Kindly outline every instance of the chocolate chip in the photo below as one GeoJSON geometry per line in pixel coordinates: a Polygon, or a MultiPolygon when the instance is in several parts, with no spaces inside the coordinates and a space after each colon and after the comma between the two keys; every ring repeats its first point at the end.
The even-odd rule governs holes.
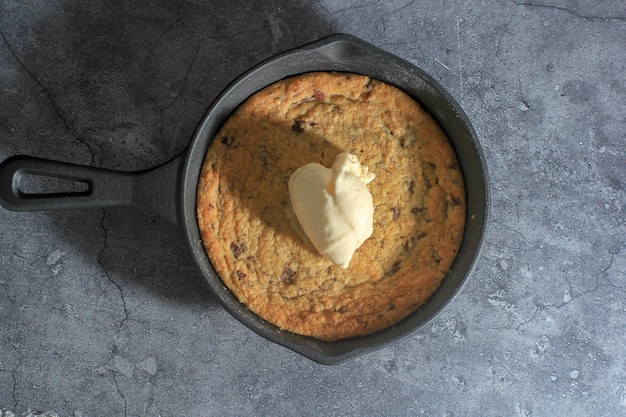
{"type": "Polygon", "coordinates": [[[227,135],[225,135],[221,140],[222,143],[228,147],[231,147],[233,144],[235,139],[234,138],[234,137],[227,135]]]}
{"type": "Polygon", "coordinates": [[[397,220],[399,218],[401,210],[399,206],[393,206],[395,207],[391,207],[392,214],[392,218],[393,220],[397,220]]]}
{"type": "Polygon", "coordinates": [[[397,261],[393,263],[390,269],[385,272],[385,276],[389,276],[394,274],[398,272],[400,269],[401,265],[401,261],[397,261]]]}
{"type": "Polygon", "coordinates": [[[297,134],[299,134],[303,132],[304,131],[303,127],[303,123],[302,120],[296,119],[294,123],[291,128],[291,130],[297,134]]]}
{"type": "Polygon", "coordinates": [[[413,180],[411,180],[408,185],[408,191],[413,194],[414,192],[415,181],[413,180]]]}
{"type": "Polygon", "coordinates": [[[402,247],[405,251],[407,251],[415,246],[419,240],[420,240],[427,236],[427,233],[423,232],[421,232],[417,234],[410,237],[410,238],[403,242],[402,247]]]}
{"type": "Polygon", "coordinates": [[[235,272],[238,279],[241,280],[247,276],[246,274],[238,270],[235,272]]]}
{"type": "Polygon", "coordinates": [[[433,248],[432,255],[432,259],[439,265],[441,262],[441,258],[438,252],[436,252],[433,248]]]}
{"type": "Polygon", "coordinates": [[[232,242],[230,246],[230,248],[235,258],[238,258],[240,254],[244,252],[245,250],[244,244],[243,243],[238,245],[237,243],[233,242],[232,242]]]}
{"type": "Polygon", "coordinates": [[[425,211],[425,208],[414,207],[411,209],[411,213],[413,214],[417,214],[422,213],[425,211]]]}
{"type": "Polygon", "coordinates": [[[287,284],[291,284],[293,283],[293,279],[296,273],[295,271],[288,267],[285,267],[282,272],[280,278],[283,283],[287,284]]]}

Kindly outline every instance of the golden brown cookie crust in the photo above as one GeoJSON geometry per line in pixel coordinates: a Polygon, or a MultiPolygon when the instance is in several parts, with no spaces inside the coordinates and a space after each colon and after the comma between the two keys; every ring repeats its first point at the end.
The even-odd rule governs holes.
{"type": "Polygon", "coordinates": [[[465,197],[463,180],[454,151],[445,135],[430,115],[406,94],[394,87],[361,75],[322,72],[305,74],[280,81],[253,95],[231,115],[210,145],[200,176],[197,198],[197,215],[202,238],[212,264],[228,288],[253,312],[282,329],[328,341],[369,334],[396,323],[417,309],[436,290],[453,262],[461,242],[465,219],[465,197]],[[330,167],[338,153],[350,151],[377,176],[368,186],[374,201],[374,230],[372,235],[355,253],[347,269],[341,269],[319,254],[294,223],[287,186],[290,175],[305,163],[315,162],[330,167]]]}

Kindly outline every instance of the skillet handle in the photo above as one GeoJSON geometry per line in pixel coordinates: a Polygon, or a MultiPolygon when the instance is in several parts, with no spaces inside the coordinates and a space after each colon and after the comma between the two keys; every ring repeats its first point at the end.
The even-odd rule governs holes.
{"type": "Polygon", "coordinates": [[[26,156],[16,156],[9,158],[0,164],[0,204],[11,211],[32,211],[78,209],[117,207],[133,207],[146,210],[165,218],[174,224],[178,224],[178,198],[180,174],[184,158],[180,155],[168,163],[146,171],[124,172],[67,163],[26,156]],[[29,175],[40,179],[60,179],[80,184],[80,190],[55,192],[54,190],[33,193],[24,191],[19,182],[29,175]]]}

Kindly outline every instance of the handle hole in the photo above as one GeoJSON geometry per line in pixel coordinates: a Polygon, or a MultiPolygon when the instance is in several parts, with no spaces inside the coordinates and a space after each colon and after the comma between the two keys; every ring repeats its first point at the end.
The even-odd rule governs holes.
{"type": "Polygon", "coordinates": [[[19,192],[26,196],[31,195],[64,194],[88,194],[90,191],[90,185],[88,181],[84,181],[67,178],[54,177],[24,173],[19,178],[18,186],[19,192]]]}

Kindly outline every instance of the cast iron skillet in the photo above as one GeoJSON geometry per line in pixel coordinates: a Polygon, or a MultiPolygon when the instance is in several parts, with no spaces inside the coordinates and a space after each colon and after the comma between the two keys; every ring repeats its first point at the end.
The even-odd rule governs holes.
{"type": "Polygon", "coordinates": [[[480,248],[488,214],[487,174],[481,149],[469,121],[457,103],[438,83],[418,68],[351,35],[337,34],[276,56],[256,66],[232,82],[211,105],[198,127],[187,150],[164,165],[142,172],[120,172],[22,156],[11,157],[0,164],[0,203],[9,210],[28,211],[115,207],[135,207],[150,211],[167,219],[183,231],[197,265],[220,304],[236,318],[261,336],[323,364],[336,364],[392,342],[417,330],[442,309],[458,290],[472,269],[480,248]],[[396,325],[371,335],[334,342],[325,342],[283,331],[255,315],[239,302],[222,283],[213,268],[203,248],[196,219],[196,188],[203,159],[210,142],[225,120],[246,98],[266,86],[286,77],[312,71],[339,71],[363,74],[399,87],[421,103],[437,120],[449,137],[454,147],[465,178],[468,218],[461,247],[454,264],[440,287],[420,309],[396,325]],[[62,178],[85,183],[87,191],[51,194],[28,194],[20,189],[20,179],[26,175],[62,178]]]}

